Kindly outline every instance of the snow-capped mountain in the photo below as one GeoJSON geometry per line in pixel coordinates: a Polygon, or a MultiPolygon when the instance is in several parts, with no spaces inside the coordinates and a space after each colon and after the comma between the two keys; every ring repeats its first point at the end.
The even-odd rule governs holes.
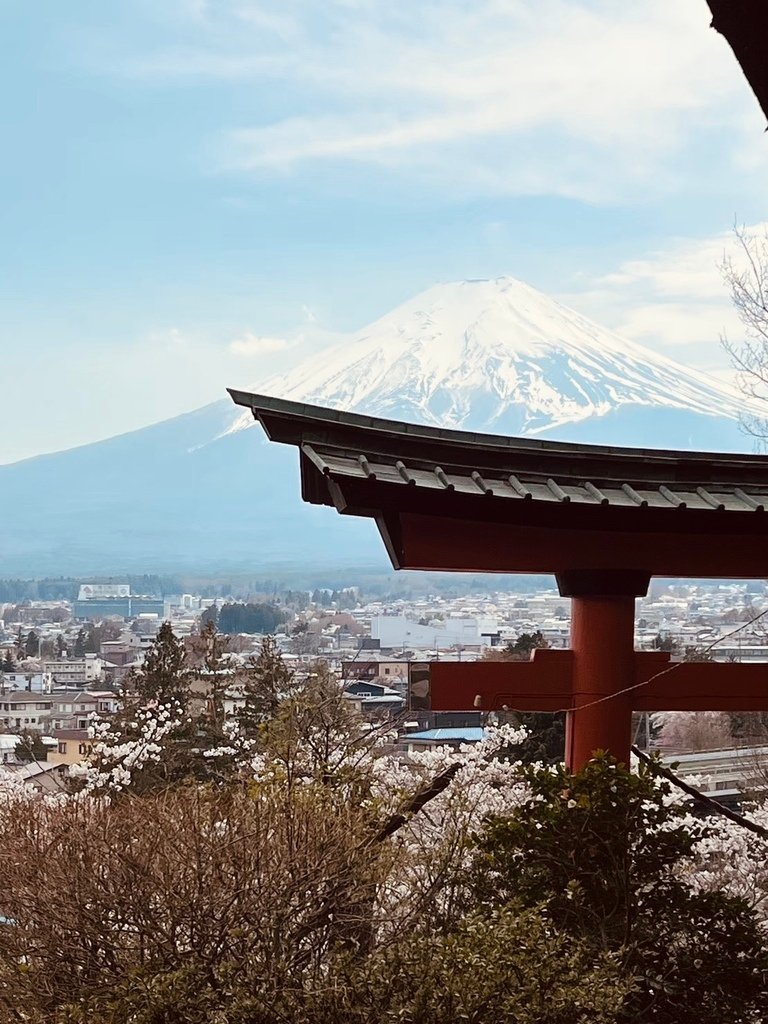
{"type": "MultiPolygon", "coordinates": [[[[411,300],[342,343],[295,367],[290,373],[254,384],[253,390],[286,398],[416,422],[507,434],[533,433],[562,439],[655,447],[748,450],[750,440],[739,433],[736,419],[744,400],[729,388],[617,336],[518,281],[504,278],[437,286],[411,300]]],[[[226,569],[261,573],[281,567],[387,564],[373,523],[340,518],[330,510],[301,504],[296,453],[266,441],[261,431],[244,430],[254,422],[226,398],[189,414],[93,445],[0,467],[3,513],[0,534],[0,576],[14,574],[226,569]]]]}
{"type": "MultiPolygon", "coordinates": [[[[442,284],[425,291],[329,351],[324,351],[286,374],[267,381],[260,390],[279,397],[414,422],[506,434],[563,434],[563,428],[631,409],[736,420],[744,399],[726,386],[614,334],[527,285],[511,278],[442,284]]],[[[664,437],[663,415],[651,444],[670,447],[695,443],[693,437],[664,437]]],[[[647,432],[634,443],[649,444],[647,432]]],[[[248,424],[247,414],[237,426],[248,424]]]]}

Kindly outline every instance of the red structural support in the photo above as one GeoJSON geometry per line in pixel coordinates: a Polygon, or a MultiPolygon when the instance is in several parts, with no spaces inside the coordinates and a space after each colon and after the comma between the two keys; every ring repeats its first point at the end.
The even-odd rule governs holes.
{"type": "Polygon", "coordinates": [[[571,645],[573,652],[572,697],[574,710],[568,713],[566,725],[566,763],[573,768],[586,764],[596,749],[610,750],[620,761],[628,764],[631,744],[631,704],[628,694],[615,696],[632,684],[634,675],[634,596],[593,597],[575,597],[572,602],[571,645]]]}
{"type": "Polygon", "coordinates": [[[430,708],[437,711],[504,710],[554,712],[567,710],[566,761],[573,771],[581,767],[597,749],[607,750],[623,762],[628,761],[632,711],[728,711],[768,711],[768,664],[673,663],[668,653],[626,652],[626,623],[624,610],[593,607],[578,611],[579,623],[574,630],[574,650],[537,650],[528,662],[437,662],[430,664],[430,708]],[[594,623],[598,629],[594,646],[588,631],[594,623]],[[604,630],[613,618],[618,631],[604,630]]]}

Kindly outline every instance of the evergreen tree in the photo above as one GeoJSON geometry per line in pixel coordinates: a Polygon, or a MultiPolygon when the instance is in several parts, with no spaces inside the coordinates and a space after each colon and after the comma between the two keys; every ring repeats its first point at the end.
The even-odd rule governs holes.
{"type": "MultiPolygon", "coordinates": [[[[513,717],[516,723],[525,727],[529,734],[525,741],[514,750],[514,756],[525,762],[541,762],[556,763],[563,760],[565,743],[565,715],[540,712],[516,712],[513,717]]],[[[535,649],[545,649],[550,646],[539,629],[531,633],[523,633],[514,641],[506,645],[503,652],[505,657],[514,661],[528,661],[535,649]]]]}
{"type": "Polygon", "coordinates": [[[43,743],[41,734],[37,732],[29,730],[23,730],[20,736],[20,741],[17,745],[15,751],[17,759],[22,763],[37,762],[46,762],[48,754],[47,749],[43,743]]]}
{"type": "Polygon", "coordinates": [[[60,633],[56,639],[56,656],[60,658],[64,657],[65,653],[65,646],[63,637],[60,633]]]}
{"type": "Polygon", "coordinates": [[[28,657],[32,657],[37,656],[39,652],[40,638],[33,628],[28,634],[25,643],[25,651],[28,657]]]}
{"type": "Polygon", "coordinates": [[[259,727],[274,716],[282,700],[290,695],[294,687],[294,672],[286,666],[274,636],[266,636],[262,642],[258,656],[253,659],[248,669],[244,672],[239,680],[239,688],[243,695],[244,703],[238,714],[239,721],[246,735],[251,737],[257,734],[259,727]]]}
{"type": "Polygon", "coordinates": [[[274,605],[262,603],[228,603],[223,606],[218,615],[217,625],[221,632],[229,634],[240,633],[273,633],[276,629],[286,618],[286,613],[274,605]]]}
{"type": "Polygon", "coordinates": [[[508,644],[505,651],[515,656],[521,660],[527,660],[534,649],[544,649],[549,648],[549,644],[539,629],[531,633],[522,633],[515,641],[508,644]]]}
{"type": "Polygon", "coordinates": [[[203,754],[204,749],[213,745],[207,738],[209,730],[205,715],[197,716],[190,714],[190,676],[184,644],[174,635],[170,622],[164,622],[148,651],[142,667],[128,676],[123,695],[123,705],[120,711],[109,717],[109,730],[106,747],[98,745],[91,762],[100,771],[109,771],[115,762],[114,749],[137,744],[139,753],[147,748],[146,741],[142,739],[142,724],[148,721],[161,722],[169,717],[177,722],[170,731],[151,741],[156,754],[132,772],[131,788],[134,793],[143,794],[163,790],[192,778],[203,780],[211,778],[210,766],[203,754]]]}
{"type": "Polygon", "coordinates": [[[19,627],[16,642],[17,657],[23,657],[26,652],[26,639],[22,631],[21,627],[19,627]]]}
{"type": "Polygon", "coordinates": [[[654,641],[654,649],[672,654],[679,653],[680,646],[676,640],[667,634],[658,633],[654,641]]]}
{"type": "Polygon", "coordinates": [[[201,614],[201,625],[205,626],[210,622],[217,626],[218,610],[215,604],[210,604],[201,614]]]}
{"type": "Polygon", "coordinates": [[[544,908],[553,932],[591,945],[595,956],[611,955],[634,985],[615,1024],[715,1024],[764,1020],[768,1011],[768,950],[756,916],[745,900],[716,891],[698,891],[676,867],[686,863],[706,825],[692,826],[685,818],[685,809],[668,803],[670,784],[656,785],[650,767],[641,764],[633,774],[605,756],[595,758],[575,776],[563,768],[530,766],[522,775],[529,787],[529,798],[507,817],[491,818],[478,840],[478,854],[471,873],[473,896],[490,909],[501,907],[544,908]]]}
{"type": "Polygon", "coordinates": [[[159,703],[177,701],[182,708],[186,708],[189,699],[190,675],[186,665],[186,654],[183,643],[175,636],[170,622],[166,621],[161,626],[154,641],[147,652],[143,665],[131,678],[133,693],[146,700],[155,700],[159,703]]]}
{"type": "Polygon", "coordinates": [[[5,655],[2,664],[2,671],[7,672],[14,672],[16,665],[11,648],[6,648],[5,655]]]}
{"type": "Polygon", "coordinates": [[[86,652],[85,648],[86,636],[85,630],[81,627],[78,632],[74,646],[74,657],[79,659],[83,658],[86,652]]]}
{"type": "Polygon", "coordinates": [[[209,620],[205,625],[200,635],[203,646],[203,654],[208,695],[207,710],[200,723],[201,729],[206,735],[207,745],[214,746],[224,741],[226,737],[224,726],[225,720],[225,698],[227,689],[228,677],[222,658],[227,639],[217,632],[215,623],[209,620]]]}
{"type": "Polygon", "coordinates": [[[84,653],[98,654],[100,648],[101,628],[95,625],[90,624],[87,631],[84,644],[84,653]]]}

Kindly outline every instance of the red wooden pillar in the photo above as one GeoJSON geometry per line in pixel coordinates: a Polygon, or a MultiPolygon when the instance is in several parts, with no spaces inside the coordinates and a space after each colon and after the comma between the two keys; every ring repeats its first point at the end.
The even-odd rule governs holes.
{"type": "Polygon", "coordinates": [[[632,694],[603,700],[633,685],[635,681],[634,626],[635,598],[647,592],[649,575],[637,572],[567,572],[557,576],[561,594],[572,597],[571,646],[573,653],[573,710],[568,713],[566,727],[566,764],[571,771],[577,771],[590,760],[596,750],[606,750],[624,764],[629,764],[631,740],[632,694]]]}

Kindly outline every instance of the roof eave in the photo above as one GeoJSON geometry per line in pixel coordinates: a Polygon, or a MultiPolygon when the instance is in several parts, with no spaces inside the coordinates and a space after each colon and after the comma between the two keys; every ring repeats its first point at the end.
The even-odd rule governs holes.
{"type": "Polygon", "coordinates": [[[670,462],[710,462],[715,461],[768,466],[768,456],[715,452],[695,452],[673,449],[649,449],[574,443],[526,437],[515,437],[438,428],[373,417],[231,389],[227,389],[235,404],[250,409],[254,417],[262,426],[270,440],[300,446],[303,442],[325,443],[341,446],[348,440],[359,450],[361,440],[367,440],[375,450],[375,441],[405,443],[415,447],[422,444],[454,450],[458,448],[473,452],[473,458],[478,458],[481,451],[492,452],[497,455],[546,453],[552,456],[590,456],[649,460],[657,463],[670,462]]]}

